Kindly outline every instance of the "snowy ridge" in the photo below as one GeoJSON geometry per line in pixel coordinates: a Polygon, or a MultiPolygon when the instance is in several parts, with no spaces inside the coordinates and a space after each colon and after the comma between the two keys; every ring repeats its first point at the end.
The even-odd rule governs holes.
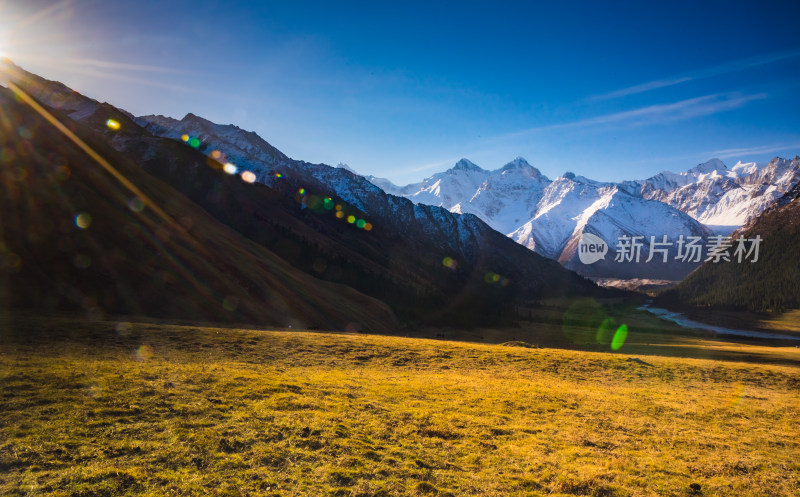
{"type": "Polygon", "coordinates": [[[703,223],[725,232],[730,232],[757,216],[773,202],[800,181],[800,159],[788,160],[776,157],[765,165],[739,162],[730,170],[720,161],[715,159],[699,165],[682,174],[664,173],[640,182],[628,182],[629,191],[638,192],[642,197],[666,203],[688,214],[703,223]]]}
{"type": "Polygon", "coordinates": [[[179,140],[182,136],[197,137],[200,141],[199,149],[208,155],[216,149],[222,153],[221,161],[230,162],[240,171],[247,170],[255,173],[257,181],[273,186],[280,179],[275,175],[290,172],[306,174],[329,186],[338,195],[361,210],[366,210],[370,196],[382,192],[379,188],[353,172],[349,167],[341,164],[337,167],[310,163],[291,159],[253,132],[243,130],[233,125],[220,125],[189,113],[183,119],[178,120],[162,116],[144,116],[136,118],[137,123],[156,135],[179,140]]]}
{"type": "MultiPolygon", "coordinates": [[[[280,174],[289,174],[315,181],[320,189],[335,194],[365,212],[409,222],[430,235],[462,241],[471,240],[486,227],[478,219],[536,252],[569,265],[573,259],[575,242],[584,232],[598,234],[611,246],[619,234],[648,236],[708,233],[708,226],[719,232],[729,232],[752,220],[800,182],[800,157],[791,160],[776,158],[765,164],[738,162],[730,169],[719,159],[712,159],[681,173],[664,172],[644,180],[627,181],[616,184],[597,182],[568,172],[552,181],[520,157],[494,170],[487,170],[466,159],[460,160],[450,169],[415,184],[398,186],[385,179],[359,176],[344,164],[334,167],[290,159],[256,134],[233,125],[219,125],[190,113],[179,120],[162,116],[142,116],[134,120],[155,135],[178,140],[185,134],[200,139],[199,149],[204,153],[221,152],[220,161],[233,163],[239,171],[252,171],[260,182],[276,187],[280,174]]],[[[46,105],[59,109],[75,120],[88,121],[104,105],[61,84],[32,75],[3,60],[4,77],[12,82],[24,77],[26,91],[46,105]]]]}
{"type": "MultiPolygon", "coordinates": [[[[681,173],[664,172],[647,179],[615,183],[601,183],[568,172],[552,181],[520,156],[495,170],[487,170],[466,159],[459,160],[452,168],[415,184],[398,186],[385,179],[360,176],[344,164],[333,167],[290,159],[256,134],[233,125],[220,125],[190,113],[180,119],[152,115],[133,119],[155,135],[180,140],[186,135],[200,139],[199,149],[209,155],[218,150],[217,161],[233,163],[239,171],[252,171],[259,182],[276,187],[282,175],[292,175],[314,181],[319,190],[325,190],[367,213],[397,218],[431,235],[458,241],[466,247],[486,227],[479,219],[526,247],[569,266],[574,260],[574,247],[583,232],[600,235],[611,247],[620,234],[644,236],[705,234],[711,228],[720,233],[727,233],[752,220],[800,182],[800,157],[791,160],[776,158],[766,164],[739,161],[730,169],[719,159],[712,159],[681,173]]],[[[4,71],[10,81],[24,75],[28,92],[47,105],[61,110],[75,120],[88,121],[105,105],[84,96],[57,82],[48,81],[25,72],[4,60],[4,71]]]]}
{"type": "MultiPolygon", "coordinates": [[[[469,215],[457,216],[443,208],[422,203],[414,203],[405,198],[388,194],[364,177],[357,174],[344,164],[333,167],[323,164],[314,164],[289,158],[253,132],[249,132],[232,125],[219,125],[190,113],[180,120],[162,116],[143,116],[135,119],[137,123],[156,135],[181,141],[184,135],[198,138],[201,142],[198,148],[207,155],[216,150],[222,154],[220,161],[233,163],[239,171],[247,170],[256,174],[256,180],[269,186],[277,186],[286,175],[317,183],[320,192],[336,196],[367,214],[373,216],[393,219],[396,223],[422,232],[452,249],[469,257],[476,257],[477,241],[488,228],[478,217],[469,215]]],[[[482,170],[467,160],[457,165],[457,171],[465,171],[472,174],[481,174],[482,170]]]]}
{"type": "MultiPolygon", "coordinates": [[[[491,226],[526,247],[582,273],[594,276],[612,276],[601,263],[590,267],[575,263],[575,248],[582,232],[597,234],[612,246],[619,236],[655,236],[659,241],[664,234],[673,241],[680,236],[709,236],[714,232],[727,234],[758,215],[800,181],[800,159],[789,160],[776,158],[766,164],[738,162],[730,170],[720,159],[712,159],[680,173],[665,171],[645,180],[635,180],[618,183],[602,183],[568,172],[552,181],[520,157],[496,170],[485,170],[464,158],[448,171],[435,174],[419,183],[402,186],[393,185],[387,179],[367,178],[388,192],[408,198],[416,203],[440,206],[455,213],[474,214],[491,226]]],[[[641,267],[635,277],[662,277],[677,279],[687,268],[641,267]]]]}
{"type": "MultiPolygon", "coordinates": [[[[731,169],[715,158],[681,173],[664,172],[645,180],[603,184],[569,172],[552,181],[521,157],[493,170],[487,170],[466,159],[460,160],[450,169],[415,184],[398,186],[385,179],[360,176],[344,164],[335,167],[292,160],[256,134],[233,125],[220,125],[190,113],[179,120],[162,116],[141,116],[133,120],[155,135],[180,140],[186,135],[200,139],[199,149],[208,155],[217,150],[223,155],[217,160],[234,163],[239,172],[246,170],[255,173],[257,181],[273,186],[286,174],[312,179],[322,188],[369,214],[393,217],[430,235],[459,246],[448,248],[468,250],[486,227],[479,219],[524,246],[580,272],[594,276],[623,277],[627,275],[605,273],[601,262],[590,267],[575,264],[575,248],[582,232],[597,234],[612,247],[620,235],[654,236],[707,235],[709,226],[721,232],[729,232],[752,219],[800,182],[800,157],[790,160],[775,158],[767,164],[737,162],[731,169]]],[[[31,94],[48,105],[61,109],[76,120],[88,120],[103,105],[60,84],[39,78],[27,86],[31,94]]],[[[647,266],[634,277],[665,277],[648,273],[647,266]]]]}

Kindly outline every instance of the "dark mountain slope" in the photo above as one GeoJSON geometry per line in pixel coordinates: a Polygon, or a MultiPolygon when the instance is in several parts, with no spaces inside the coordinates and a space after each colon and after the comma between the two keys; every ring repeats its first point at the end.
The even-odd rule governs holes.
{"type": "Polygon", "coordinates": [[[746,262],[738,263],[733,256],[733,248],[728,251],[731,256],[731,262],[707,263],[700,267],[676,287],[662,295],[658,300],[658,305],[708,307],[757,311],[781,311],[800,308],[800,184],[795,186],[753,221],[732,235],[735,240],[741,235],[747,238],[762,237],[758,261],[754,263],[746,262]]]}
{"type": "MultiPolygon", "coordinates": [[[[226,126],[226,132],[240,133],[249,154],[258,152],[272,166],[269,186],[248,183],[220,171],[221,163],[176,140],[154,136],[136,124],[126,112],[81,96],[57,83],[49,82],[13,66],[13,79],[42,101],[52,103],[80,122],[103,134],[116,150],[123,152],[149,173],[173,186],[216,218],[261,245],[269,248],[298,268],[326,280],[342,283],[386,302],[406,321],[457,325],[495,324],[515,301],[562,296],[608,295],[591,283],[537,255],[496,232],[473,215],[457,216],[437,207],[416,206],[407,200],[386,194],[366,180],[345,170],[291,160],[254,134],[226,126]],[[344,220],[351,215],[369,222],[374,228],[368,232],[344,220]],[[119,130],[109,130],[105,123],[111,117],[120,123],[119,130]],[[338,205],[345,215],[337,219],[334,206],[338,205]]],[[[225,146],[206,136],[198,148],[209,154],[216,146],[226,154],[225,146]]],[[[186,116],[203,129],[219,127],[195,116],[186,116]]]]}
{"type": "MultiPolygon", "coordinates": [[[[302,269],[328,280],[344,283],[387,302],[406,321],[465,326],[497,323],[515,301],[561,296],[606,294],[593,284],[519,245],[491,229],[475,216],[457,216],[437,207],[416,206],[408,200],[386,194],[350,172],[321,166],[298,163],[280,166],[276,171],[281,177],[270,182],[270,189],[258,184],[248,184],[219,172],[219,164],[186,152],[190,148],[175,140],[153,137],[129,127],[131,133],[115,139],[115,146],[136,158],[147,171],[175,186],[217,218],[258,242],[270,247],[302,269]],[[374,227],[368,233],[345,221],[349,215],[368,221],[374,227]],[[342,175],[347,186],[347,197],[342,199],[333,185],[342,183],[342,175]],[[309,171],[313,165],[322,168],[333,177],[320,179],[318,171],[309,171]],[[337,218],[335,208],[325,209],[329,206],[340,205],[345,216],[337,218]],[[443,264],[447,257],[455,261],[448,266],[443,264]]],[[[101,125],[107,115],[101,106],[94,126],[101,125]]]]}
{"type": "Polygon", "coordinates": [[[4,309],[27,308],[43,310],[84,309],[95,314],[106,312],[212,321],[246,322],[280,326],[316,326],[344,330],[350,323],[374,330],[391,330],[397,325],[391,311],[382,303],[344,286],[321,281],[297,270],[270,251],[217,221],[173,188],[153,178],[127,156],[113,149],[105,137],[54,110],[54,114],[174,220],[174,225],[158,215],[67,138],[6,89],[0,87],[0,267],[0,303],[4,309]]]}

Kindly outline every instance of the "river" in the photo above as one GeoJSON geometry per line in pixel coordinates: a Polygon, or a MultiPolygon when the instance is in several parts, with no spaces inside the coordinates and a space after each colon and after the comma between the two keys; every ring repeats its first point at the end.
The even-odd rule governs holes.
{"type": "Polygon", "coordinates": [[[757,331],[732,329],[715,325],[708,324],[693,320],[688,318],[679,312],[675,312],[665,309],[650,307],[650,304],[646,304],[638,308],[647,311],[661,318],[675,323],[683,327],[690,328],[707,330],[712,331],[719,335],[741,336],[746,337],[768,339],[793,340],[800,341],[800,336],[795,336],[783,334],[757,331]]]}

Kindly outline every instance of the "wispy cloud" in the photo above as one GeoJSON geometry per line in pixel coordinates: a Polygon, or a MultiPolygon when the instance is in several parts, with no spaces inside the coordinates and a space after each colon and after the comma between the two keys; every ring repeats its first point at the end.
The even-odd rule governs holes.
{"type": "Polygon", "coordinates": [[[148,65],[123,63],[83,58],[67,58],[63,59],[63,64],[79,67],[87,67],[137,72],[161,73],[184,74],[190,73],[188,71],[181,69],[167,67],[148,65]]]}
{"type": "Polygon", "coordinates": [[[653,90],[673,86],[686,82],[739,72],[744,70],[793,58],[800,56],[800,50],[783,52],[764,55],[709,67],[701,70],[644,83],[624,88],[607,93],[590,97],[585,101],[599,101],[620,98],[653,90]]]}
{"type": "Polygon", "coordinates": [[[749,95],[736,92],[707,95],[666,104],[657,104],[626,111],[606,114],[590,118],[563,123],[541,126],[499,136],[494,139],[517,137],[541,131],[580,128],[607,125],[617,125],[634,127],[648,125],[662,124],[699,117],[711,115],[740,107],[751,101],[767,98],[767,94],[763,93],[749,95]]]}
{"type": "Polygon", "coordinates": [[[97,66],[83,66],[72,64],[67,61],[48,57],[34,56],[27,59],[41,62],[46,61],[50,67],[57,68],[65,73],[69,73],[115,81],[142,86],[146,86],[164,89],[179,93],[186,93],[212,95],[218,95],[218,92],[208,90],[200,88],[178,84],[174,84],[146,77],[138,77],[133,75],[120,73],[120,71],[108,69],[97,66]]]}
{"type": "Polygon", "coordinates": [[[704,153],[704,156],[718,158],[722,159],[727,158],[745,158],[748,156],[775,153],[790,150],[796,154],[800,153],[800,140],[793,142],[787,142],[777,143],[747,147],[731,148],[713,151],[704,153]]]}
{"type": "Polygon", "coordinates": [[[658,124],[688,119],[710,115],[740,107],[749,102],[755,100],[763,99],[768,96],[764,93],[748,95],[738,93],[718,93],[684,100],[668,104],[658,104],[627,111],[609,114],[593,118],[578,121],[568,124],[568,127],[598,125],[616,123],[623,123],[634,125],[658,124]]]}
{"type": "MultiPolygon", "coordinates": [[[[399,169],[392,176],[401,177],[424,171],[437,169],[454,164],[462,157],[472,157],[486,153],[486,145],[543,132],[608,126],[625,127],[637,127],[670,123],[700,117],[707,116],[741,107],[749,102],[766,98],[768,95],[764,93],[754,94],[744,94],[737,92],[707,95],[665,104],[659,104],[562,123],[540,126],[487,138],[479,144],[479,148],[463,155],[407,168],[399,169]]],[[[730,155],[726,155],[724,151],[702,154],[688,155],[682,159],[690,160],[699,156],[724,158],[737,156],[732,149],[730,155]]],[[[670,158],[676,161],[680,158],[670,158]]]]}
{"type": "Polygon", "coordinates": [[[792,156],[800,154],[800,138],[798,140],[743,147],[736,147],[723,149],[700,151],[692,153],[648,159],[630,161],[626,162],[627,165],[660,164],[674,163],[680,161],[692,161],[699,162],[708,160],[712,158],[723,159],[727,159],[734,158],[738,160],[746,160],[751,159],[755,156],[770,154],[777,154],[781,152],[789,151],[792,156]]]}
{"type": "Polygon", "coordinates": [[[608,100],[646,92],[652,90],[676,85],[685,82],[690,81],[695,78],[687,76],[679,77],[660,80],[656,80],[641,84],[617,90],[601,95],[590,97],[585,100],[590,101],[608,100]]]}
{"type": "Polygon", "coordinates": [[[77,2],[74,0],[63,0],[59,2],[42,9],[27,17],[16,22],[16,30],[49,18],[53,18],[58,15],[65,14],[70,15],[73,13],[67,8],[74,6],[77,2]]]}

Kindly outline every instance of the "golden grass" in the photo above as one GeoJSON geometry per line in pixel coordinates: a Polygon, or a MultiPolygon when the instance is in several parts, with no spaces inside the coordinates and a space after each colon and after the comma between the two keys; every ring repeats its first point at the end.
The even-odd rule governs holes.
{"type": "Polygon", "coordinates": [[[617,353],[500,346],[402,337],[224,329],[140,323],[118,326],[113,322],[84,323],[76,320],[27,318],[3,321],[0,360],[2,407],[0,414],[0,494],[85,496],[118,495],[309,495],[373,496],[384,495],[797,495],[800,491],[800,426],[798,422],[800,375],[798,349],[748,346],[679,338],[663,347],[714,347],[735,357],[768,357],[785,365],[637,355],[634,362],[625,347],[617,353]]]}
{"type": "Polygon", "coordinates": [[[760,326],[766,329],[780,331],[787,331],[800,332],[800,310],[792,310],[768,319],[764,319],[758,323],[760,326]]]}

